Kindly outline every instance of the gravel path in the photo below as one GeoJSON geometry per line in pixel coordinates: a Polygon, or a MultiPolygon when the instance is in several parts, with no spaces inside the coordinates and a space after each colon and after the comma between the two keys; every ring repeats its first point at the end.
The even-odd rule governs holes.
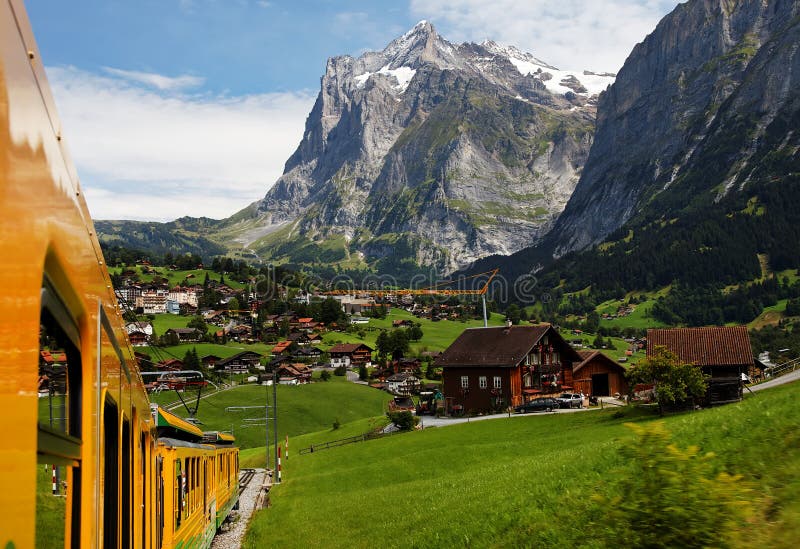
{"type": "Polygon", "coordinates": [[[240,497],[239,510],[231,514],[236,518],[228,523],[230,526],[226,531],[220,530],[215,537],[211,546],[212,549],[237,549],[241,547],[245,532],[255,507],[265,476],[265,469],[256,469],[256,473],[240,497]]]}

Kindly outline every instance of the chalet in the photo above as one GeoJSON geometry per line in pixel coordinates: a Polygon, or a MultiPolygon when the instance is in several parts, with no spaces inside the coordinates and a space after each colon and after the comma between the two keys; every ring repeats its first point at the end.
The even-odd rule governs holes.
{"type": "Polygon", "coordinates": [[[150,338],[147,334],[141,331],[132,331],[134,332],[129,332],[128,337],[131,345],[136,346],[148,346],[150,338]]]}
{"type": "Polygon", "coordinates": [[[755,365],[750,344],[749,335],[745,326],[733,326],[731,327],[711,327],[660,329],[649,329],[647,333],[647,356],[651,357],[656,353],[658,347],[664,347],[676,355],[682,361],[699,367],[708,378],[708,387],[705,400],[708,405],[719,404],[741,400],[742,396],[742,374],[747,374],[753,370],[755,365]]]}
{"type": "Polygon", "coordinates": [[[279,384],[287,384],[283,381],[290,378],[296,380],[296,384],[305,384],[310,382],[313,371],[307,366],[303,364],[283,364],[278,367],[276,371],[279,378],[279,384]]]}
{"type": "Polygon", "coordinates": [[[371,366],[371,357],[373,349],[365,344],[361,343],[355,343],[351,344],[340,344],[334,345],[329,351],[330,357],[330,366],[335,368],[341,366],[348,367],[371,366]]]}
{"type": "Polygon", "coordinates": [[[392,321],[392,326],[395,328],[405,327],[409,327],[413,326],[413,322],[411,320],[405,319],[397,319],[392,321]]]}
{"type": "Polygon", "coordinates": [[[206,355],[201,358],[201,362],[204,367],[208,369],[215,369],[217,363],[223,359],[217,355],[209,354],[211,355],[206,355]]]}
{"type": "Polygon", "coordinates": [[[172,333],[178,337],[179,341],[183,343],[188,342],[195,342],[199,341],[203,334],[198,329],[194,328],[171,328],[165,331],[165,335],[172,333]]]}
{"type": "Polygon", "coordinates": [[[260,365],[260,361],[262,357],[260,354],[252,351],[244,351],[225,359],[217,361],[216,368],[224,370],[228,372],[245,372],[260,365]]]}
{"type": "Polygon", "coordinates": [[[151,323],[147,322],[131,322],[126,324],[125,328],[127,333],[131,334],[135,332],[139,332],[143,333],[148,337],[153,335],[153,327],[151,323]]]}
{"type": "Polygon", "coordinates": [[[625,368],[601,352],[587,350],[578,352],[582,360],[573,366],[572,378],[573,392],[578,392],[592,396],[611,396],[616,394],[625,395],[628,391],[628,385],[625,375],[625,368]]]}
{"type": "Polygon", "coordinates": [[[319,348],[310,346],[306,346],[300,348],[292,354],[292,358],[303,360],[307,359],[314,360],[320,358],[322,352],[319,348]]]}
{"type": "Polygon", "coordinates": [[[466,329],[436,360],[435,365],[443,370],[443,388],[447,409],[480,412],[504,409],[508,406],[516,406],[541,395],[572,389],[572,366],[582,358],[574,351],[549,323],[531,326],[514,326],[466,329]]]}
{"type": "Polygon", "coordinates": [[[178,371],[183,369],[184,365],[183,361],[176,359],[169,359],[164,361],[158,362],[155,366],[156,370],[161,371],[178,371]]]}
{"type": "Polygon", "coordinates": [[[281,341],[274,346],[272,350],[272,354],[275,355],[288,354],[292,343],[291,341],[281,341]]]}
{"type": "Polygon", "coordinates": [[[289,342],[295,343],[298,345],[309,345],[310,341],[307,333],[303,332],[294,332],[289,334],[287,338],[289,342]]]}
{"type": "Polygon", "coordinates": [[[393,373],[419,373],[421,370],[421,362],[419,358],[404,357],[392,361],[390,366],[393,373]]]}
{"type": "Polygon", "coordinates": [[[419,393],[420,381],[417,377],[410,373],[403,372],[395,374],[386,379],[386,381],[389,392],[398,395],[409,395],[419,393]]]}

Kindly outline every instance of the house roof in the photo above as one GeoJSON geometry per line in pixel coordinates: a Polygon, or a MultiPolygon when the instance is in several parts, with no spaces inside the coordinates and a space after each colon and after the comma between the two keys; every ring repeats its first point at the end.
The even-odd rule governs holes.
{"type": "Polygon", "coordinates": [[[626,371],[624,367],[600,351],[594,350],[580,350],[582,351],[577,351],[582,360],[579,362],[573,365],[573,375],[591,362],[601,362],[609,366],[622,372],[626,371]]]}
{"type": "Polygon", "coordinates": [[[392,382],[403,382],[409,380],[418,380],[413,374],[407,373],[397,373],[387,378],[387,381],[392,382]]]}
{"type": "Polygon", "coordinates": [[[346,343],[335,345],[329,349],[329,353],[351,353],[356,351],[363,347],[365,350],[372,351],[372,348],[362,343],[346,343]]]}
{"type": "Polygon", "coordinates": [[[546,333],[552,338],[550,342],[559,341],[563,344],[561,348],[572,354],[568,357],[578,361],[579,356],[573,351],[553,328],[549,323],[532,326],[523,326],[476,328],[466,329],[436,360],[436,365],[445,367],[452,366],[515,366],[526,356],[546,333]]]}
{"type": "Polygon", "coordinates": [[[253,351],[242,351],[232,356],[217,362],[217,365],[226,365],[237,360],[242,359],[248,358],[251,360],[259,360],[263,356],[253,351]]]}
{"type": "Polygon", "coordinates": [[[652,356],[657,346],[663,346],[675,354],[683,361],[700,366],[753,365],[754,359],[746,326],[733,326],[731,327],[673,328],[669,329],[649,329],[647,333],[647,357],[652,356]]]}

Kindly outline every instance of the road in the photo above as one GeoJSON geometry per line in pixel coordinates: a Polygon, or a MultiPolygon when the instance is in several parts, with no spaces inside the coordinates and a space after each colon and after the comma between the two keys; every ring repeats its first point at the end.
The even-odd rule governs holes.
{"type": "Polygon", "coordinates": [[[761,390],[770,388],[792,382],[800,380],[800,370],[796,370],[791,372],[758,384],[750,387],[750,390],[754,392],[761,390]]]}

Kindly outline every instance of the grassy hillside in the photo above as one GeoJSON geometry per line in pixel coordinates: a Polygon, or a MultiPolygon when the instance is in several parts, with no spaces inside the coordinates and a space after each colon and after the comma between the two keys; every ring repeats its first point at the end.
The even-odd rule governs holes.
{"type": "MultiPolygon", "coordinates": [[[[387,393],[361,385],[346,382],[343,378],[334,376],[331,381],[299,386],[278,386],[278,428],[279,438],[286,436],[294,437],[300,434],[329,430],[336,420],[343,424],[363,419],[383,415],[389,398],[387,393]]],[[[227,412],[225,408],[233,406],[264,406],[267,399],[272,407],[272,387],[245,385],[221,392],[202,400],[197,416],[203,430],[231,430],[242,448],[264,446],[265,432],[263,425],[254,425],[244,420],[248,418],[264,418],[264,409],[253,409],[240,412],[227,412]]],[[[181,409],[175,412],[183,416],[181,409]]],[[[270,433],[273,427],[270,421],[270,433]]]]}
{"type": "MultiPolygon", "coordinates": [[[[300,456],[295,453],[285,467],[284,483],[272,491],[272,507],[256,514],[243,546],[384,547],[437,546],[513,547],[600,546],[592,532],[603,523],[589,524],[602,519],[592,501],[592,495],[620,495],[618,485],[625,462],[618,448],[633,436],[623,423],[650,424],[655,418],[648,413],[629,409],[566,414],[515,417],[427,430],[300,456]],[[309,510],[340,510],[333,521],[321,517],[309,522],[309,510]]],[[[715,452],[710,462],[715,470],[743,474],[742,486],[751,486],[752,519],[740,526],[747,529],[746,546],[789,547],[800,535],[800,433],[797,429],[796,406],[800,385],[796,384],[757,394],[736,405],[668,417],[664,422],[680,448],[697,443],[703,452],[715,452]]]]}

